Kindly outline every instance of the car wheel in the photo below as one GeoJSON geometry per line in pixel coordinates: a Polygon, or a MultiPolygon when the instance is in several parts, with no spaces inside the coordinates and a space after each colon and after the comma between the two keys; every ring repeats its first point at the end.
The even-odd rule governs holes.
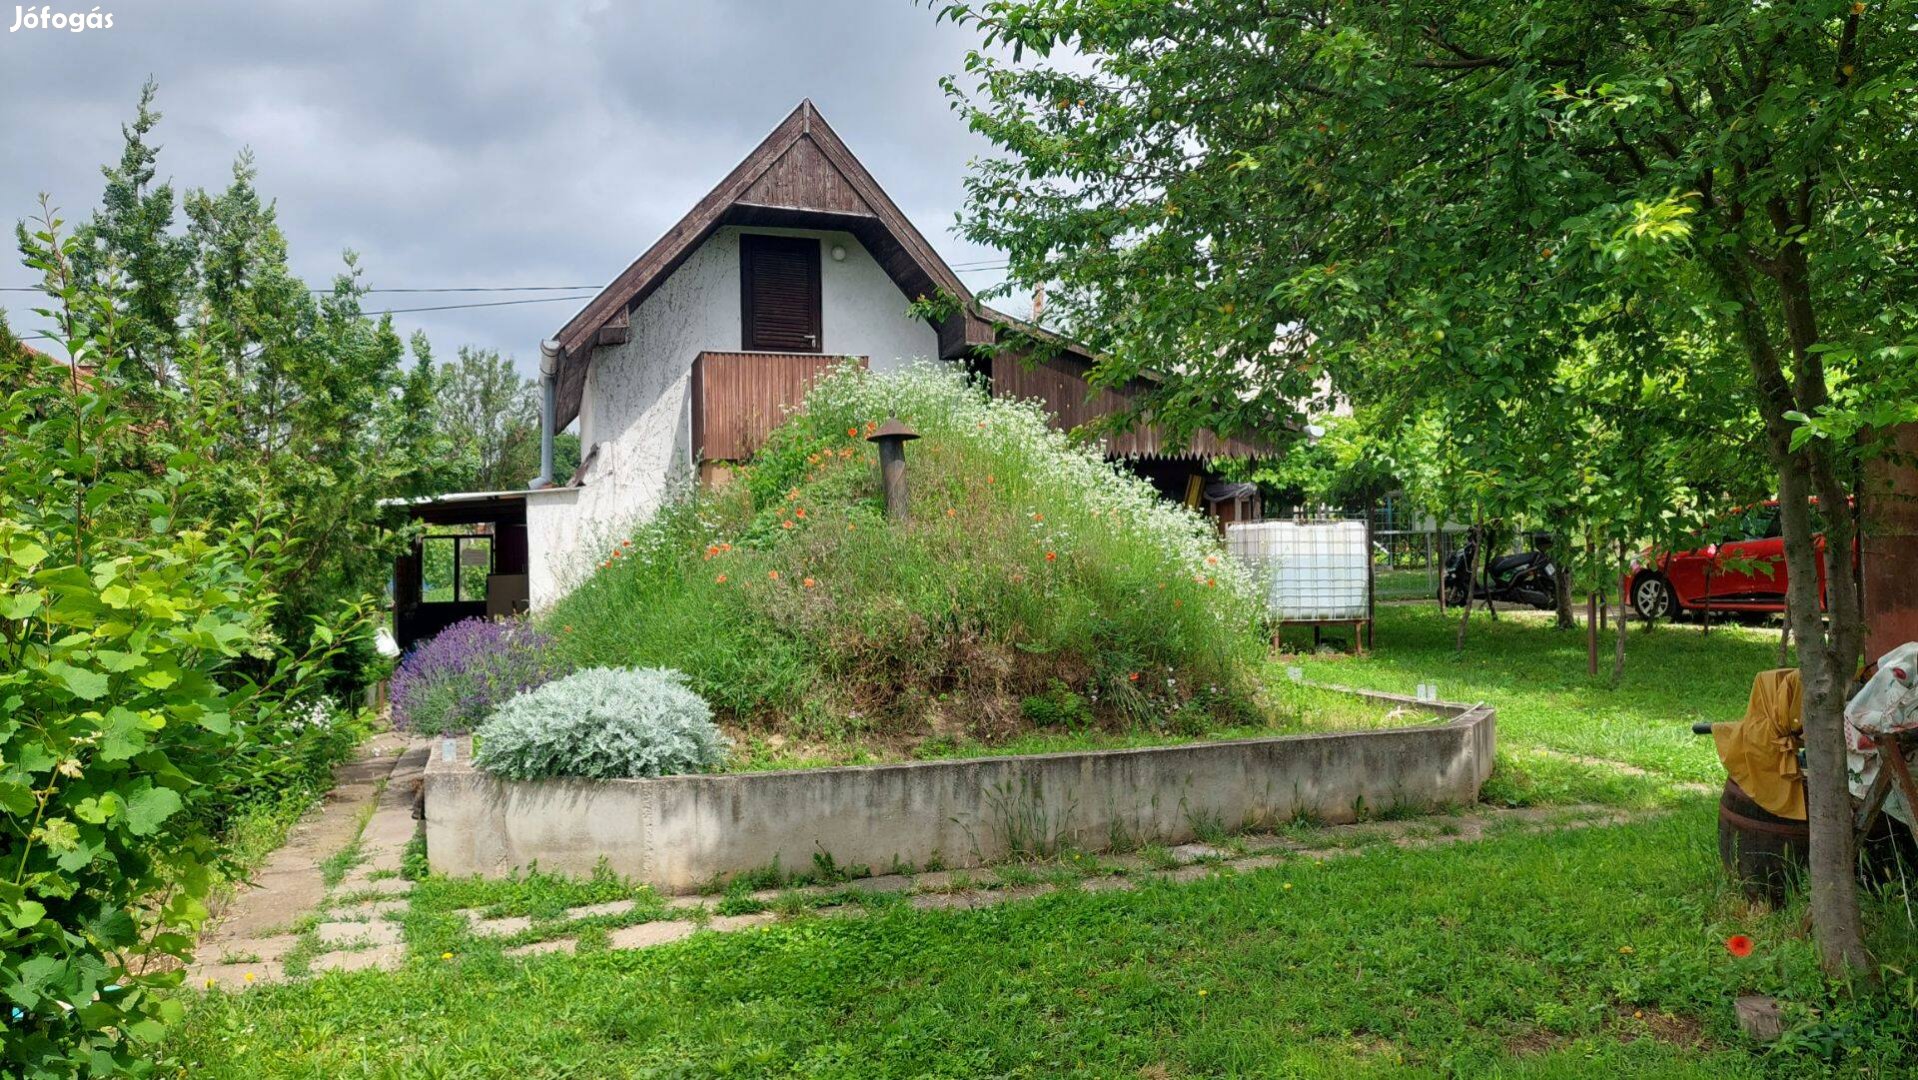
{"type": "Polygon", "coordinates": [[[1643,618],[1650,620],[1666,618],[1676,619],[1680,610],[1668,581],[1661,575],[1653,573],[1639,575],[1633,582],[1631,597],[1633,610],[1643,618]]]}

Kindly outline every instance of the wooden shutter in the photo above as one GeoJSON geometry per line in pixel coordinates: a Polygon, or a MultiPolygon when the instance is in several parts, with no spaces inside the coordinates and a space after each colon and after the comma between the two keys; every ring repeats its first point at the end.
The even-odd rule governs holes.
{"type": "Polygon", "coordinates": [[[747,234],[740,237],[741,263],[743,349],[750,351],[822,352],[823,343],[820,277],[820,244],[817,238],[772,236],[747,234]]]}

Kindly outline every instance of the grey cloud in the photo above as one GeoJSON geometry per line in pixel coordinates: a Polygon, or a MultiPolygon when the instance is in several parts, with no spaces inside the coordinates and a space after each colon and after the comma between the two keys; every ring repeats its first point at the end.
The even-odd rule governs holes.
{"type": "MultiPolygon", "coordinates": [[[[580,284],[606,282],[687,210],[802,97],[810,97],[906,212],[951,262],[979,261],[994,256],[951,235],[967,160],[987,149],[948,108],[937,79],[960,68],[970,37],[909,0],[497,3],[401,3],[343,0],[321,4],[106,0],[115,28],[87,33],[0,32],[0,213],[25,218],[44,189],[77,221],[100,196],[99,165],[118,156],[119,124],[130,117],[140,84],[150,73],[160,84],[162,170],[180,188],[223,186],[236,151],[249,146],[291,241],[297,271],[320,285],[338,270],[341,249],[357,250],[370,284],[392,286],[580,284]]],[[[561,324],[577,304],[553,303],[395,316],[402,330],[424,329],[443,354],[471,343],[512,352],[530,372],[537,341],[561,324]]],[[[381,294],[373,298],[394,308],[512,297],[381,294]]],[[[26,295],[0,293],[19,330],[33,327],[26,295]]],[[[30,284],[29,273],[10,258],[0,285],[30,284]]],[[[996,282],[999,270],[964,273],[976,288],[996,282]]]]}

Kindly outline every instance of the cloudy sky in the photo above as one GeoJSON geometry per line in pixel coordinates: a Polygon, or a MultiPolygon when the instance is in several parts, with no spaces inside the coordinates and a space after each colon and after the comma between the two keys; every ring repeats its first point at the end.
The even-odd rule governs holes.
{"type": "MultiPolygon", "coordinates": [[[[102,0],[114,27],[80,33],[24,29],[0,34],[0,209],[9,221],[34,213],[38,193],[49,192],[71,221],[84,218],[101,195],[100,165],[119,156],[119,124],[131,117],[141,83],[150,75],[160,84],[160,171],[180,189],[224,186],[237,151],[254,150],[262,192],[276,201],[298,273],[323,286],[352,248],[376,289],[593,285],[609,281],[719,180],[803,97],[808,96],[948,262],[996,263],[995,252],[964,243],[952,232],[967,160],[988,150],[949,108],[937,79],[959,69],[971,37],[911,0],[744,0],[485,2],[102,0]]],[[[531,373],[538,344],[584,303],[576,301],[396,314],[401,330],[424,329],[442,356],[464,343],[501,348],[531,373]]],[[[379,309],[522,299],[526,294],[376,294],[379,309]]],[[[0,292],[17,331],[37,330],[26,293],[0,292]]],[[[33,284],[9,246],[0,288],[33,284]]],[[[975,290],[999,281],[1004,271],[990,267],[961,272],[975,290]]],[[[0,2],[0,24],[15,25],[15,5],[0,2]]],[[[92,10],[71,0],[55,10],[92,10]]]]}

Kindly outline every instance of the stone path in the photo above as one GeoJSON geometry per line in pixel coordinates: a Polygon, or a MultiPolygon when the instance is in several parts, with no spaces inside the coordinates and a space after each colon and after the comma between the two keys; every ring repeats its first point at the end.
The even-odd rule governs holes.
{"type": "Polygon", "coordinates": [[[198,963],[189,970],[186,985],[197,988],[242,986],[280,980],[297,973],[395,966],[405,957],[399,922],[411,884],[398,876],[404,849],[417,831],[412,809],[431,743],[387,732],[366,742],[354,760],[335,769],[335,788],[326,795],[319,810],[298,823],[252,882],[225,905],[197,948],[198,963]],[[345,861],[345,874],[330,888],[326,882],[328,865],[345,861]]]}
{"type": "MultiPolygon", "coordinates": [[[[1483,808],[1460,815],[1304,829],[1292,834],[1240,835],[1216,844],[1197,843],[1120,856],[1088,857],[1084,868],[1052,863],[1050,874],[1015,865],[915,874],[891,874],[826,885],[754,891],[746,900],[835,919],[866,914],[863,898],[903,893],[904,902],[919,910],[976,909],[1074,888],[1089,892],[1134,890],[1155,882],[1190,882],[1221,873],[1248,872],[1299,859],[1322,861],[1353,855],[1378,844],[1418,848],[1473,841],[1508,831],[1543,831],[1618,824],[1643,816],[1594,805],[1506,810],[1483,808]],[[1020,880],[1040,876],[1064,880],[1020,880]]],[[[772,909],[733,915],[716,914],[719,897],[682,896],[668,899],[669,917],[615,928],[605,934],[606,948],[641,949],[681,940],[703,929],[724,932],[760,927],[783,918],[772,909]]],[[[573,920],[625,915],[637,908],[637,901],[623,900],[568,909],[543,925],[554,928],[552,935],[504,949],[505,955],[520,956],[575,952],[580,946],[577,929],[565,925],[573,920]]],[[[460,909],[476,938],[512,938],[542,925],[525,916],[488,918],[478,909],[460,909]]]]}

